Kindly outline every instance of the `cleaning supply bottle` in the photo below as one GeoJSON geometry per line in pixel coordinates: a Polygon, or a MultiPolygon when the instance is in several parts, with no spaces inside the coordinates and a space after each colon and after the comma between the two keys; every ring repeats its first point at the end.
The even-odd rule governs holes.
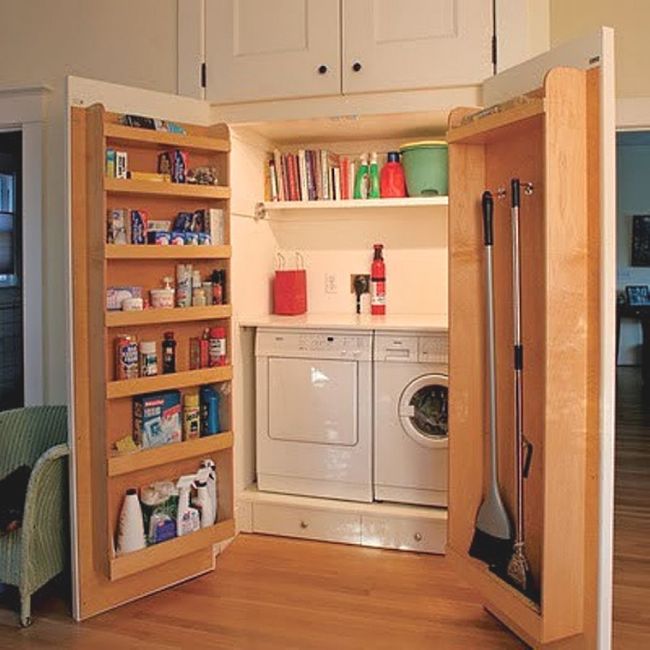
{"type": "Polygon", "coordinates": [[[213,525],[214,521],[213,505],[211,500],[207,484],[208,468],[202,468],[197,473],[197,480],[196,484],[197,494],[193,501],[193,506],[199,509],[201,528],[205,528],[213,525]]]}
{"type": "Polygon", "coordinates": [[[371,267],[371,315],[385,315],[386,311],[386,280],[385,265],[383,257],[383,244],[374,244],[374,255],[371,267]]]}
{"type": "Polygon", "coordinates": [[[177,513],[177,534],[179,537],[194,532],[201,527],[199,511],[190,505],[190,492],[195,483],[196,475],[186,475],[180,477],[177,482],[177,486],[179,493],[179,497],[177,513]]]}
{"type": "Polygon", "coordinates": [[[184,395],[183,400],[183,440],[188,440],[200,437],[200,406],[199,395],[196,393],[189,393],[184,395]]]}
{"type": "Polygon", "coordinates": [[[201,416],[201,437],[213,435],[220,432],[219,407],[220,397],[216,390],[211,386],[202,386],[200,390],[201,416]]]}
{"type": "Polygon", "coordinates": [[[369,170],[368,165],[368,160],[366,155],[362,154],[360,158],[359,168],[355,178],[353,199],[367,199],[368,197],[369,170]]]}
{"type": "Polygon", "coordinates": [[[382,198],[400,198],[406,196],[406,187],[404,171],[399,159],[399,152],[388,152],[387,163],[382,167],[380,177],[380,193],[382,198]]]}
{"type": "Polygon", "coordinates": [[[213,523],[217,520],[218,508],[216,465],[214,461],[208,458],[201,461],[200,466],[202,470],[207,470],[207,479],[206,479],[208,491],[212,504],[213,515],[214,515],[213,523]]]}
{"type": "Polygon", "coordinates": [[[379,169],[377,157],[377,153],[373,152],[371,155],[369,169],[368,198],[380,198],[380,186],[379,169]]]}
{"type": "Polygon", "coordinates": [[[121,555],[145,548],[146,545],[142,510],[136,488],[129,488],[126,492],[121,510],[118,524],[117,545],[117,555],[121,555]]]}

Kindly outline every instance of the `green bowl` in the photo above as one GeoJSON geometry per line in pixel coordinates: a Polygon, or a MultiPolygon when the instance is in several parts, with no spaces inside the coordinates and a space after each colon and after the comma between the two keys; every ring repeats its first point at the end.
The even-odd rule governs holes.
{"type": "Polygon", "coordinates": [[[442,141],[423,141],[403,145],[400,149],[408,193],[410,197],[425,196],[444,196],[448,194],[448,148],[446,143],[442,141]]]}

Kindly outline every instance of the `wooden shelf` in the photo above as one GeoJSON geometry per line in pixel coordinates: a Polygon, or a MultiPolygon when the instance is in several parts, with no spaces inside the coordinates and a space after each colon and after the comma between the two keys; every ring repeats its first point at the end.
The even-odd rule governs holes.
{"type": "Polygon", "coordinates": [[[143,450],[127,454],[112,457],[108,459],[108,477],[118,476],[178,461],[218,452],[233,447],[233,434],[230,430],[219,434],[143,450]]]}
{"type": "Polygon", "coordinates": [[[226,139],[174,133],[131,127],[113,123],[106,123],[104,127],[105,136],[110,140],[110,144],[122,144],[129,146],[160,148],[173,147],[196,151],[213,152],[230,152],[230,142],[226,139]]]}
{"type": "Polygon", "coordinates": [[[106,311],[105,320],[106,327],[120,327],[155,324],[209,320],[230,318],[232,313],[231,305],[213,305],[211,306],[159,309],[150,309],[138,311],[106,311]]]}
{"type": "Polygon", "coordinates": [[[114,581],[134,574],[141,573],[145,570],[188,555],[234,536],[235,532],[234,519],[227,519],[212,526],[181,537],[177,537],[153,546],[114,558],[110,558],[110,579],[114,581]]]}
{"type": "Polygon", "coordinates": [[[106,390],[106,399],[116,399],[148,393],[183,388],[232,380],[232,366],[226,366],[217,367],[166,374],[156,376],[108,382],[106,390]]]}
{"type": "Polygon", "coordinates": [[[229,259],[231,255],[231,245],[212,245],[206,246],[190,245],[186,246],[160,245],[135,245],[105,244],[105,258],[110,259],[126,259],[130,260],[135,259],[149,260],[156,259],[229,259]]]}
{"type": "Polygon", "coordinates": [[[448,196],[433,196],[431,197],[415,197],[393,198],[359,200],[361,199],[339,200],[289,201],[265,201],[260,204],[261,213],[267,212],[286,211],[360,209],[369,210],[393,208],[414,208],[448,206],[448,196]]]}
{"type": "Polygon", "coordinates": [[[200,185],[177,183],[104,177],[104,187],[107,192],[146,195],[155,195],[167,197],[174,197],[217,200],[218,199],[230,199],[230,188],[223,186],[200,185]]]}
{"type": "Polygon", "coordinates": [[[475,144],[484,143],[504,136],[502,129],[511,127],[522,121],[544,114],[546,105],[543,97],[529,98],[526,102],[488,114],[469,123],[455,126],[448,131],[447,136],[448,143],[458,143],[475,144]]]}

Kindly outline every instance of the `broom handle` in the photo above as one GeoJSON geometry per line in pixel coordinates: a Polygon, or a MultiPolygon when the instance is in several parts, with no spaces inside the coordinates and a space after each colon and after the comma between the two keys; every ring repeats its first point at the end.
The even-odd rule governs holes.
{"type": "Polygon", "coordinates": [[[523,363],[521,285],[520,214],[520,179],[511,179],[511,192],[512,204],[511,211],[512,233],[512,260],[513,306],[514,382],[515,420],[515,457],[516,479],[516,534],[515,543],[523,543],[524,537],[524,505],[523,484],[524,446],[523,423],[523,363]]]}
{"type": "Polygon", "coordinates": [[[494,207],[492,194],[487,190],[482,197],[483,228],[484,232],[486,292],[487,350],[489,397],[489,428],[490,450],[490,483],[492,490],[498,483],[496,424],[496,365],[494,311],[493,264],[493,211],[494,207]]]}

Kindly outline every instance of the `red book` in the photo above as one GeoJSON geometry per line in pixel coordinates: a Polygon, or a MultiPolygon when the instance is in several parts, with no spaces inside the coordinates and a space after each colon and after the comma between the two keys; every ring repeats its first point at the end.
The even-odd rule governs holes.
{"type": "Polygon", "coordinates": [[[349,176],[349,158],[345,157],[340,157],[340,175],[341,195],[341,199],[345,200],[350,199],[349,176]]]}
{"type": "Polygon", "coordinates": [[[287,154],[288,179],[289,183],[289,200],[293,201],[298,200],[297,170],[296,159],[293,154],[287,154]]]}
{"type": "Polygon", "coordinates": [[[281,157],[282,183],[284,195],[284,200],[288,201],[292,199],[290,199],[289,174],[288,163],[288,159],[287,154],[282,154],[281,157]]]}

